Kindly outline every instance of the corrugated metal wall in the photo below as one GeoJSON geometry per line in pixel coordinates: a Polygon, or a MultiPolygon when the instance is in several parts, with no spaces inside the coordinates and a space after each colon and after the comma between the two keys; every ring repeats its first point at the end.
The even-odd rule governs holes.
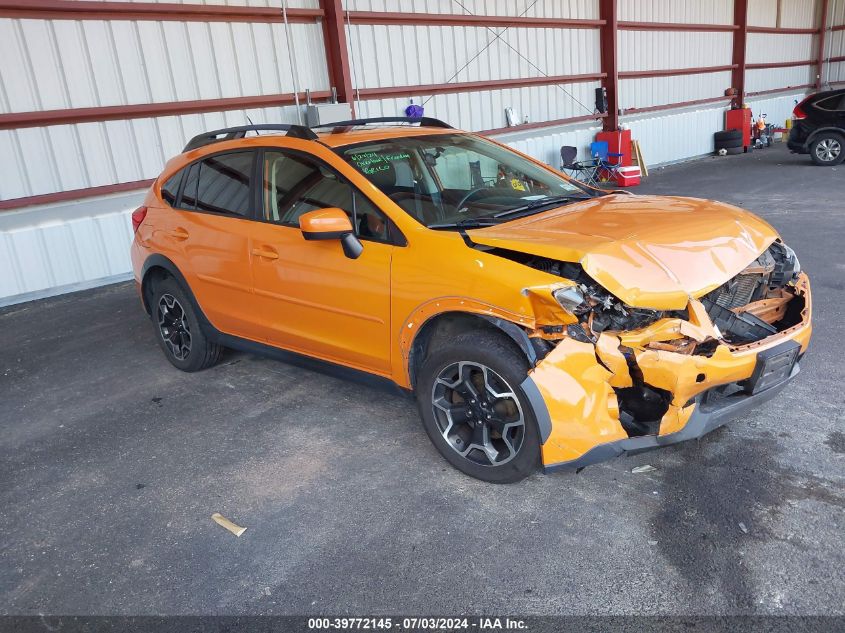
{"type": "MultiPolygon", "coordinates": [[[[818,37],[814,35],[791,34],[749,33],[747,45],[747,64],[815,60],[818,46],[818,37]]],[[[816,80],[817,68],[813,64],[793,67],[766,69],[748,69],[746,75],[746,91],[751,92],[765,91],[786,86],[803,86],[816,80]]]]}
{"type": "MultiPolygon", "coordinates": [[[[502,27],[352,24],[348,29],[354,89],[359,90],[395,86],[408,86],[598,73],[600,65],[599,32],[595,29],[502,27]]],[[[426,113],[470,130],[487,130],[506,126],[504,110],[510,106],[530,121],[544,121],[593,114],[594,92],[599,82],[590,82],[440,95],[421,94],[395,99],[361,99],[357,109],[363,117],[401,114],[413,98],[416,104],[425,104],[426,113]]],[[[566,3],[547,0],[532,5],[524,15],[530,17],[592,18],[597,16],[597,0],[566,3]]],[[[425,0],[398,2],[401,11],[424,13],[464,13],[456,2],[425,0]]],[[[513,2],[463,3],[470,12],[479,15],[514,15],[513,2]]],[[[395,4],[376,0],[347,1],[344,5],[353,10],[397,11],[395,4]]]]}
{"type": "Polygon", "coordinates": [[[488,15],[522,15],[529,17],[596,19],[598,15],[598,0],[537,0],[537,2],[515,2],[511,0],[463,0],[459,3],[452,0],[343,0],[343,6],[345,10],[412,13],[434,13],[488,15]]]}
{"type": "MultiPolygon", "coordinates": [[[[827,36],[826,53],[826,59],[841,57],[845,57],[845,30],[829,31],[827,36]]],[[[845,25],[845,0],[829,0],[828,27],[840,26],[845,25]]],[[[845,82],[845,61],[830,62],[825,69],[825,82],[832,84],[845,82]]]]}
{"type": "Polygon", "coordinates": [[[38,296],[46,289],[72,290],[130,278],[131,265],[128,250],[132,237],[130,208],[83,214],[79,216],[11,226],[0,231],[0,306],[38,296]]]}
{"type": "MultiPolygon", "coordinates": [[[[146,22],[132,21],[0,19],[0,112],[21,112],[106,106],[115,106],[288,93],[294,92],[294,81],[289,62],[284,24],[146,22]]],[[[186,139],[204,130],[220,126],[245,124],[248,116],[254,120],[297,121],[293,107],[92,123],[0,131],[0,178],[0,200],[154,178],[167,158],[179,152],[186,139]]],[[[291,24],[290,29],[297,56],[300,89],[327,90],[329,86],[322,30],[318,24],[291,24]]]]}
{"type": "MultiPolygon", "coordinates": [[[[732,37],[731,33],[650,31],[623,30],[618,33],[619,72],[647,69],[655,70],[693,68],[712,66],[729,66],[731,62],[732,37]]],[[[651,78],[621,79],[619,89],[619,107],[624,110],[710,98],[720,95],[730,83],[730,71],[722,72],[651,78]]]]}
{"type": "Polygon", "coordinates": [[[647,22],[693,23],[710,24],[727,24],[733,21],[733,0],[710,0],[705,2],[700,0],[619,0],[618,9],[618,20],[623,21],[647,22]]]}
{"type": "MultiPolygon", "coordinates": [[[[295,91],[283,24],[0,19],[0,113],[289,93],[295,91]]],[[[360,89],[593,73],[600,70],[600,45],[598,29],[484,26],[374,25],[352,23],[346,27],[354,86],[360,89]]],[[[157,175],[166,159],[179,152],[186,139],[202,130],[254,122],[296,122],[294,107],[281,107],[0,131],[0,200],[147,179],[157,175]]],[[[0,214],[0,304],[61,287],[73,288],[128,277],[129,214],[139,192],[0,214]]],[[[468,130],[490,130],[505,126],[504,109],[510,106],[534,123],[592,114],[596,82],[413,96],[415,103],[425,103],[426,113],[468,130]]],[[[621,123],[631,128],[651,166],[712,152],[712,132],[723,126],[726,102],[623,115],[621,123]]],[[[730,65],[732,33],[619,30],[620,72],[730,65]]],[[[598,19],[598,0],[461,0],[344,0],[345,9],[360,11],[598,19]]],[[[618,104],[624,111],[717,97],[731,84],[730,71],[669,77],[621,79],[618,104]]],[[[618,0],[619,21],[730,24],[733,19],[733,0],[618,0]]],[[[500,133],[497,138],[556,167],[561,145],[573,145],[585,152],[599,127],[591,122],[500,133]]],[[[321,25],[297,23],[291,25],[299,70],[299,89],[326,90],[330,88],[321,25]]],[[[816,57],[816,35],[751,33],[748,43],[748,63],[810,60],[816,57]]],[[[750,25],[814,29],[821,0],[780,0],[750,0],[750,25]]],[[[748,71],[746,90],[754,92],[814,82],[815,66],[748,71]]],[[[771,122],[785,121],[803,90],[749,98],[755,113],[766,112],[771,122]]],[[[410,98],[362,99],[358,112],[363,116],[402,114],[410,98]]],[[[282,0],[180,0],[189,4],[219,4],[279,7],[282,0]]],[[[845,56],[845,31],[828,34],[827,56],[845,56]]],[[[829,24],[845,24],[845,0],[830,0],[829,24]]],[[[845,63],[833,63],[828,74],[830,81],[845,81],[845,63]]],[[[289,0],[290,8],[319,9],[319,0],[289,0]]]]}

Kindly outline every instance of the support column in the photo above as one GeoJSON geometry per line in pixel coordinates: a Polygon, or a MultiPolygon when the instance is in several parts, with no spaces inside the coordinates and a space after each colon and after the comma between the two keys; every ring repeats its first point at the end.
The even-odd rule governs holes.
{"type": "Polygon", "coordinates": [[[815,87],[817,91],[821,89],[824,76],[825,50],[827,31],[828,18],[829,0],[822,0],[821,5],[821,12],[818,39],[817,72],[817,78],[815,83],[815,87]]]}
{"type": "Polygon", "coordinates": [[[351,104],[353,117],[355,113],[348,49],[342,4],[342,0],[320,0],[320,8],[324,11],[323,28],[329,79],[332,87],[336,88],[339,101],[351,104]]]}
{"type": "Polygon", "coordinates": [[[748,11],[748,0],[734,0],[734,25],[738,28],[734,29],[732,63],[734,67],[732,71],[732,86],[736,91],[734,98],[734,104],[737,108],[744,104],[745,91],[746,57],[748,25],[747,21],[748,11]]]}
{"type": "Polygon", "coordinates": [[[603,121],[603,131],[617,131],[619,126],[617,45],[618,37],[617,0],[599,0],[600,19],[606,22],[600,29],[601,72],[607,76],[602,80],[602,86],[606,89],[608,109],[607,115],[603,121]]]}

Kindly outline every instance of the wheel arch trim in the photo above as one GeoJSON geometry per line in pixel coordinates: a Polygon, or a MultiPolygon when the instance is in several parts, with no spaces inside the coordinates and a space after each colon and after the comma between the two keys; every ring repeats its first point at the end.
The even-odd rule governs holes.
{"type": "Polygon", "coordinates": [[[832,132],[845,139],[845,129],[833,126],[826,126],[812,131],[808,136],[804,146],[809,150],[810,145],[816,140],[819,135],[828,132],[832,132]]]}
{"type": "Polygon", "coordinates": [[[552,423],[549,410],[543,397],[532,377],[529,374],[520,385],[532,408],[540,435],[540,444],[544,445],[550,436],[552,431],[552,423]]]}
{"type": "Polygon", "coordinates": [[[193,293],[186,279],[177,266],[170,259],[163,255],[159,254],[151,254],[144,262],[141,271],[141,297],[144,308],[151,316],[151,308],[148,304],[147,299],[147,294],[145,290],[145,284],[149,271],[154,268],[161,268],[165,270],[174,277],[183,289],[196,313],[198,319],[208,335],[215,338],[218,331],[211,323],[206,316],[193,293]]]}
{"type": "Polygon", "coordinates": [[[405,320],[400,333],[400,348],[405,380],[412,389],[416,379],[414,372],[415,353],[421,340],[419,335],[424,335],[437,320],[450,315],[459,315],[483,320],[504,334],[518,346],[532,367],[538,362],[537,353],[524,328],[534,326],[533,319],[511,313],[491,305],[474,300],[458,297],[449,297],[432,300],[419,307],[405,320]]]}

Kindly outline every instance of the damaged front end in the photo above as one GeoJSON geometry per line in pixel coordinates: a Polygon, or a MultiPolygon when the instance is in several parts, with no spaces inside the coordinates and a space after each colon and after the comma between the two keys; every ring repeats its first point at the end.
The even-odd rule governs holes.
{"type": "Polygon", "coordinates": [[[525,257],[522,263],[558,275],[572,282],[551,292],[569,317],[556,323],[544,323],[540,317],[532,334],[549,351],[529,375],[539,390],[552,422],[551,431],[543,446],[543,461],[547,468],[578,468],[629,451],[636,451],[698,437],[777,393],[798,371],[797,362],[810,340],[810,285],[792,250],[778,240],[736,276],[698,298],[691,298],[684,310],[660,311],[626,305],[591,279],[578,264],[555,262],[536,257],[525,257]]]}

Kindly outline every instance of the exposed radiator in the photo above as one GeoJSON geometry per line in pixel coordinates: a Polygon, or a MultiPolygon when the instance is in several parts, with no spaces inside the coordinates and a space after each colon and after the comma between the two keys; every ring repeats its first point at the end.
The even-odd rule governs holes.
{"type": "Polygon", "coordinates": [[[730,309],[746,305],[751,302],[758,288],[764,284],[766,280],[763,274],[759,273],[741,273],[715,291],[719,294],[714,297],[715,303],[725,308],[730,309]]]}

